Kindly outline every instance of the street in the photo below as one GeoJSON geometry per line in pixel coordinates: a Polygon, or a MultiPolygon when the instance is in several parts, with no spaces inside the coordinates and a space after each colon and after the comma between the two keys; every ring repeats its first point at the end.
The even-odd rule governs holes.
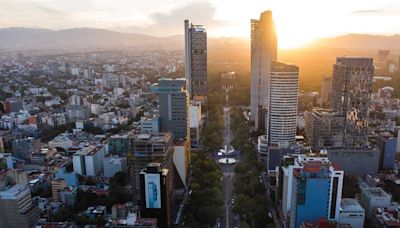
{"type": "MultiPolygon", "coordinates": [[[[223,209],[224,207],[223,218],[221,222],[221,227],[231,228],[236,227],[238,222],[235,215],[232,211],[233,207],[233,194],[234,170],[234,165],[230,164],[231,165],[225,164],[226,165],[221,165],[221,169],[223,173],[222,183],[221,184],[223,196],[224,204],[223,209]]],[[[232,148],[230,144],[232,137],[230,126],[230,107],[224,107],[224,145],[228,145],[227,149],[229,150],[232,148]]]]}

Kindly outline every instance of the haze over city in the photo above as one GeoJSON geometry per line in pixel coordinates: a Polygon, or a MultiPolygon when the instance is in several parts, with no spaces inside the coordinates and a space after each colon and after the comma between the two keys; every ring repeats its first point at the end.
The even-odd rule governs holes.
{"type": "Polygon", "coordinates": [[[277,29],[280,48],[298,48],[319,38],[330,37],[351,33],[392,35],[400,32],[400,24],[395,22],[400,20],[400,3],[395,0],[327,0],[323,1],[315,0],[304,1],[286,0],[259,0],[241,1],[219,0],[212,1],[200,0],[191,1],[179,0],[151,0],[145,1],[133,0],[120,0],[117,4],[112,0],[61,0],[57,1],[47,0],[34,1],[30,0],[1,0],[0,23],[0,28],[12,27],[45,28],[55,30],[86,27],[91,28],[100,28],[115,31],[162,36],[181,34],[181,21],[189,17],[196,21],[200,21],[206,26],[210,37],[249,37],[249,18],[256,18],[260,9],[273,9],[277,29]]]}

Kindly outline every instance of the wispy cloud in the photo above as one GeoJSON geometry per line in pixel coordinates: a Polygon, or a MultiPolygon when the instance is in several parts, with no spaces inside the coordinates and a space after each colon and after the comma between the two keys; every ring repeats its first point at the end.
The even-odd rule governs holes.
{"type": "Polygon", "coordinates": [[[361,15],[366,16],[364,15],[373,16],[380,16],[378,15],[384,16],[395,15],[399,15],[400,13],[400,9],[388,8],[382,8],[380,9],[371,9],[352,11],[351,14],[354,15],[361,15]]]}

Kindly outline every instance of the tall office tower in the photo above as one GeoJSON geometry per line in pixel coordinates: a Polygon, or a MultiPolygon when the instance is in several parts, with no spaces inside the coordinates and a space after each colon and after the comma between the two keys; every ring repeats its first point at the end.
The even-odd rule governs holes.
{"type": "Polygon", "coordinates": [[[290,143],[295,143],[296,130],[297,124],[298,100],[298,88],[299,68],[296,66],[277,62],[273,62],[272,65],[269,82],[269,89],[268,102],[269,110],[267,113],[267,132],[268,140],[270,144],[285,146],[287,147],[290,143]]]}
{"type": "Polygon", "coordinates": [[[265,122],[266,113],[269,107],[267,102],[269,90],[268,86],[271,69],[271,62],[277,60],[277,40],[274,23],[272,17],[272,11],[264,11],[261,15],[259,20],[252,19],[251,22],[251,120],[255,120],[255,127],[258,129],[269,129],[265,122]]]}
{"type": "Polygon", "coordinates": [[[32,202],[29,186],[25,185],[17,184],[13,186],[0,192],[0,228],[11,228],[30,227],[34,227],[36,223],[40,217],[40,211],[37,206],[33,205],[32,202]]]}
{"type": "Polygon", "coordinates": [[[329,107],[330,102],[332,94],[332,78],[328,76],[326,76],[323,78],[321,90],[321,95],[322,107],[327,108],[329,107]]]}
{"type": "Polygon", "coordinates": [[[185,77],[187,81],[187,88],[189,92],[190,99],[194,99],[196,96],[205,98],[207,93],[207,34],[205,29],[201,25],[197,25],[189,24],[188,20],[184,20],[185,34],[185,77]]]}
{"type": "Polygon", "coordinates": [[[141,206],[142,210],[141,215],[145,218],[157,218],[158,227],[171,227],[172,223],[173,213],[172,211],[173,207],[173,198],[172,175],[170,170],[165,168],[159,163],[149,163],[145,169],[140,172],[140,177],[141,199],[142,197],[141,206]]]}
{"type": "Polygon", "coordinates": [[[347,148],[361,148],[366,146],[368,142],[368,125],[367,118],[372,88],[372,81],[374,72],[373,59],[369,58],[343,57],[339,57],[333,67],[332,86],[332,99],[331,104],[332,110],[339,113],[339,115],[346,118],[343,139],[343,145],[347,148]]]}
{"type": "Polygon", "coordinates": [[[151,88],[152,92],[158,94],[159,100],[159,104],[161,124],[161,131],[167,131],[172,132],[174,139],[189,139],[190,128],[189,121],[189,95],[186,89],[186,80],[182,78],[177,79],[163,78],[159,80],[159,83],[154,84],[151,88]]]}
{"type": "Polygon", "coordinates": [[[321,219],[325,219],[338,222],[343,183],[344,172],[333,167],[327,158],[305,157],[298,157],[295,162],[292,173],[288,174],[292,186],[291,193],[290,215],[289,228],[299,228],[305,222],[313,222],[321,219]]]}

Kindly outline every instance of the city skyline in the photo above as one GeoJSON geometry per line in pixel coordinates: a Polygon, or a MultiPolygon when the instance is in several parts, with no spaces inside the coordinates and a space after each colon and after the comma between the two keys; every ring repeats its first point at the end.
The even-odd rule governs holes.
{"type": "Polygon", "coordinates": [[[318,1],[314,0],[305,2],[301,1],[270,1],[252,0],[250,4],[242,2],[229,2],[225,0],[215,1],[163,1],[155,0],[143,2],[135,1],[120,1],[116,4],[110,0],[95,1],[88,0],[82,1],[58,1],[42,0],[38,1],[22,0],[10,1],[0,0],[2,7],[0,11],[0,28],[15,27],[22,27],[43,28],[56,30],[80,27],[92,27],[132,33],[141,33],[158,36],[164,36],[182,34],[181,21],[189,18],[194,21],[199,21],[206,27],[210,37],[250,37],[248,21],[252,18],[257,18],[259,11],[271,9],[274,13],[278,35],[279,48],[289,48],[300,47],[320,38],[336,36],[351,33],[360,33],[389,35],[396,34],[400,26],[392,22],[398,20],[400,16],[400,4],[392,0],[377,1],[375,0],[343,2],[347,4],[344,8],[340,1],[318,1]],[[378,23],[380,26],[370,26],[378,23]]]}

